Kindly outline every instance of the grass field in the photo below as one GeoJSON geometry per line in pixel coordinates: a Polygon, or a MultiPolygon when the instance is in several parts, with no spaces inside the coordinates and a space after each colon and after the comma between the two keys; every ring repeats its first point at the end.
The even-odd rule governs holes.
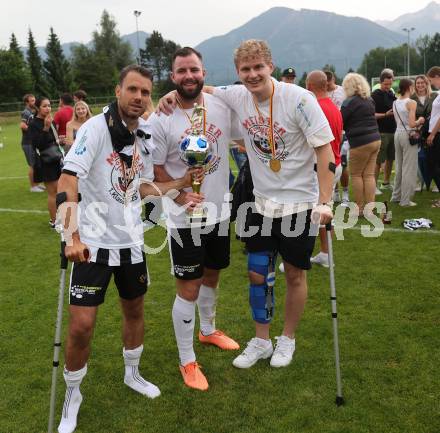
{"type": "MultiPolygon", "coordinates": [[[[120,337],[121,318],[114,286],[110,285],[105,304],[100,308],[88,373],[82,385],[83,399],[77,433],[208,433],[294,433],[438,433],[440,429],[440,331],[439,232],[387,231],[379,238],[363,238],[359,230],[345,230],[345,240],[334,242],[340,333],[341,361],[346,406],[337,408],[335,404],[335,380],[329,295],[328,270],[315,266],[309,273],[309,300],[297,336],[297,351],[290,367],[276,370],[263,361],[245,372],[231,366],[234,355],[195,343],[196,352],[210,383],[210,390],[205,393],[186,388],[181,380],[171,318],[171,308],[175,294],[174,281],[170,274],[167,249],[148,259],[152,282],[145,303],[146,333],[141,369],[144,376],[160,387],[163,396],[153,401],[141,397],[124,385],[120,337]]],[[[0,396],[0,433],[44,432],[47,428],[52,360],[52,351],[58,292],[58,235],[48,228],[44,194],[30,194],[26,177],[27,170],[19,142],[17,119],[1,123],[0,141],[5,145],[0,151],[0,305],[1,369],[0,396]],[[8,209],[37,212],[15,212],[8,209]]],[[[240,242],[232,240],[232,265],[222,274],[217,317],[217,325],[243,344],[254,335],[247,300],[246,260],[240,242]]],[[[440,210],[431,208],[430,201],[439,195],[423,192],[415,196],[418,207],[409,209],[393,208],[393,229],[399,229],[405,217],[427,217],[440,227],[440,210]]],[[[286,285],[279,274],[276,286],[278,314],[273,324],[273,336],[280,333],[282,326],[282,300],[286,285]]],[[[59,370],[57,394],[56,423],[59,419],[64,393],[64,383],[59,370]]],[[[149,245],[160,245],[165,235],[161,229],[153,229],[146,234],[149,245]]]]}

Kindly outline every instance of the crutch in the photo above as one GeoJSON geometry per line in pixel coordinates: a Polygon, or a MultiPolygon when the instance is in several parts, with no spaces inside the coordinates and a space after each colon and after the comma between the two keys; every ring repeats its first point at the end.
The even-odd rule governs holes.
{"type": "Polygon", "coordinates": [[[342,387],[340,365],[340,356],[339,349],[338,330],[337,313],[336,292],[334,270],[333,243],[332,245],[332,225],[331,222],[326,225],[326,230],[328,246],[328,254],[330,274],[330,280],[331,298],[330,296],[332,311],[333,333],[333,338],[335,357],[336,379],[337,393],[335,402],[337,406],[342,406],[345,402],[342,392],[342,387]]]}
{"type": "Polygon", "coordinates": [[[60,268],[59,289],[58,304],[56,326],[54,344],[54,348],[52,376],[49,417],[48,428],[48,433],[53,433],[53,430],[55,407],[57,371],[59,364],[59,357],[61,346],[61,331],[63,310],[65,283],[66,273],[68,265],[68,261],[65,255],[65,248],[66,244],[62,237],[60,252],[60,268]]]}

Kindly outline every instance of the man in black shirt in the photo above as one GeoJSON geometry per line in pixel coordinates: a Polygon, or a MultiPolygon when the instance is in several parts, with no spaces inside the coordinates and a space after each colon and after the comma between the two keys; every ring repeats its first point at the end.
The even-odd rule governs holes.
{"type": "MultiPolygon", "coordinates": [[[[382,189],[391,189],[390,183],[390,179],[395,152],[394,147],[394,135],[396,128],[396,124],[393,112],[393,103],[396,98],[391,88],[394,78],[392,70],[388,69],[384,69],[380,76],[380,88],[375,90],[371,95],[375,103],[375,116],[377,120],[381,137],[381,147],[377,158],[376,169],[376,182],[379,175],[381,164],[385,162],[384,171],[384,177],[382,185],[382,189]]],[[[378,189],[375,194],[379,194],[378,189]]]]}

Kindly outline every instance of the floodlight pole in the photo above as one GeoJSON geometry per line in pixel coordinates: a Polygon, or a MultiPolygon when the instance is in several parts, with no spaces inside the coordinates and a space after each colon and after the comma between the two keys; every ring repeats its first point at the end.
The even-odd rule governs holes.
{"type": "Polygon", "coordinates": [[[136,26],[137,44],[137,63],[140,64],[140,46],[139,37],[138,22],[138,18],[141,14],[141,11],[135,10],[134,9],[134,14],[136,22],[136,26]]]}
{"type": "Polygon", "coordinates": [[[408,37],[407,44],[407,76],[410,77],[410,33],[416,29],[414,27],[408,28],[407,29],[406,27],[401,30],[407,33],[407,39],[408,37]]]}

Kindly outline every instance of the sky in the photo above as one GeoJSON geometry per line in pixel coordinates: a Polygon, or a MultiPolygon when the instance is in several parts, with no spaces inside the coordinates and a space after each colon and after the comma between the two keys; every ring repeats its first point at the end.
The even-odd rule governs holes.
{"type": "Polygon", "coordinates": [[[336,1],[312,0],[303,1],[273,0],[144,0],[44,0],[46,1],[24,0],[18,1],[0,0],[1,9],[0,20],[0,47],[8,47],[11,33],[15,33],[20,45],[27,46],[27,28],[31,28],[38,45],[45,45],[51,25],[62,42],[87,42],[91,40],[91,34],[97,27],[103,9],[107,9],[116,21],[121,35],[136,32],[136,21],[133,11],[138,10],[142,12],[138,20],[139,29],[149,33],[155,30],[161,32],[164,38],[172,40],[181,45],[195,46],[199,43],[213,36],[222,35],[244,24],[272,7],[281,6],[298,10],[302,8],[322,10],[348,16],[358,16],[372,20],[393,20],[403,14],[417,11],[425,7],[431,0],[400,0],[396,2],[377,0],[340,0],[336,1]]]}

